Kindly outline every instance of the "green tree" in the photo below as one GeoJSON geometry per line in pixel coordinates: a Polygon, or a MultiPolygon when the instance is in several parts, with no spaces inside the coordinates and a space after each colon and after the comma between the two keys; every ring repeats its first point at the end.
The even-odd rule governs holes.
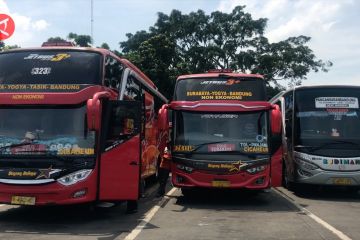
{"type": "Polygon", "coordinates": [[[70,32],[72,33],[69,33],[67,38],[70,40],[74,41],[74,42],[77,46],[84,47],[91,47],[92,41],[91,36],[87,35],[80,35],[70,32]]]}
{"type": "Polygon", "coordinates": [[[46,41],[51,43],[58,42],[68,42],[66,40],[60,37],[51,37],[46,41]]]}
{"type": "Polygon", "coordinates": [[[20,46],[16,45],[7,45],[2,41],[0,41],[0,52],[3,51],[9,50],[12,49],[20,48],[20,46]]]}
{"type": "Polygon", "coordinates": [[[106,43],[101,43],[103,44],[99,47],[109,50],[110,50],[110,48],[108,44],[106,43]]]}
{"type": "Polygon", "coordinates": [[[267,23],[266,18],[253,19],[251,14],[244,12],[244,6],[237,6],[230,14],[216,11],[208,15],[201,10],[187,14],[182,14],[179,10],[174,10],[168,15],[159,12],[157,22],[147,31],[139,31],[134,34],[128,33],[126,41],[120,42],[120,47],[124,56],[128,58],[136,64],[157,83],[161,91],[167,93],[168,98],[173,91],[169,92],[177,75],[189,73],[197,73],[216,68],[221,69],[230,68],[238,72],[257,73],[264,75],[271,95],[281,88],[277,81],[284,79],[293,85],[299,85],[310,71],[327,71],[332,63],[317,59],[313,52],[306,44],[310,41],[310,37],[303,36],[291,37],[282,41],[271,43],[264,35],[267,23]]]}

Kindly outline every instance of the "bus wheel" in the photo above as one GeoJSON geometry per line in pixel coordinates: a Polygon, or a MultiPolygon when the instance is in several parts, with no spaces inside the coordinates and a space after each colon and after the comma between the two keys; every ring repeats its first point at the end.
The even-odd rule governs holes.
{"type": "Polygon", "coordinates": [[[282,181],[282,185],[287,189],[293,191],[291,190],[295,190],[295,183],[290,181],[288,173],[287,173],[285,161],[283,161],[283,170],[282,181]]]}

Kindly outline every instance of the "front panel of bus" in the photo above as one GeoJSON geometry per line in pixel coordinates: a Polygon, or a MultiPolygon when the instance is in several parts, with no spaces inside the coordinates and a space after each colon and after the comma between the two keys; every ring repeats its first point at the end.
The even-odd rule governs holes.
{"type": "Polygon", "coordinates": [[[204,187],[232,187],[236,188],[246,186],[250,188],[264,188],[270,183],[268,178],[270,169],[269,135],[268,124],[268,111],[244,112],[202,112],[174,111],[173,147],[172,152],[174,166],[173,175],[173,182],[176,186],[185,187],[199,186],[204,187]]]}
{"type": "Polygon", "coordinates": [[[92,86],[101,84],[102,68],[102,57],[100,53],[62,49],[45,49],[41,50],[33,50],[5,52],[0,54],[0,90],[3,98],[10,95],[11,101],[0,106],[0,165],[1,201],[17,204],[33,204],[66,203],[80,201],[87,197],[93,201],[96,196],[96,174],[94,170],[96,166],[96,137],[95,132],[89,131],[86,120],[87,112],[86,103],[88,96],[82,96],[79,92],[92,86]],[[74,99],[64,98],[56,98],[57,94],[69,93],[74,94],[74,99]],[[57,192],[62,193],[49,195],[47,191],[57,192]],[[65,102],[75,102],[79,99],[77,103],[71,104],[65,102]],[[48,99],[51,94],[52,104],[48,99]],[[34,192],[39,193],[34,196],[34,192]]]}
{"type": "Polygon", "coordinates": [[[293,138],[293,159],[297,168],[295,172],[297,181],[306,183],[338,185],[360,185],[360,111],[359,106],[360,92],[360,88],[342,87],[302,89],[295,91],[294,101],[293,138]]]}

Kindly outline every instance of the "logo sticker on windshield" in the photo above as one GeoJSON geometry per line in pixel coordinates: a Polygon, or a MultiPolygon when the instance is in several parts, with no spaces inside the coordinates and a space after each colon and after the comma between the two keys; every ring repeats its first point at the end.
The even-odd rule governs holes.
{"type": "Polygon", "coordinates": [[[267,153],[268,151],[268,147],[266,143],[260,143],[256,142],[258,143],[240,143],[240,147],[241,147],[243,151],[249,153],[249,152],[260,153],[267,153]]]}
{"type": "Polygon", "coordinates": [[[31,71],[31,75],[49,75],[51,72],[51,68],[49,67],[34,67],[36,68],[32,68],[31,71]]]}
{"type": "Polygon", "coordinates": [[[234,151],[235,149],[235,144],[209,144],[208,147],[208,152],[217,152],[230,151],[234,151]]]}
{"type": "Polygon", "coordinates": [[[190,152],[194,150],[194,146],[188,145],[174,145],[173,150],[175,152],[190,152]]]}
{"type": "Polygon", "coordinates": [[[315,107],[318,108],[359,108],[358,98],[354,97],[317,97],[319,98],[315,98],[315,107]]]}
{"type": "Polygon", "coordinates": [[[58,62],[71,57],[71,55],[66,53],[59,53],[55,55],[45,55],[37,54],[29,54],[28,56],[24,57],[24,60],[36,60],[47,61],[58,62]]]}

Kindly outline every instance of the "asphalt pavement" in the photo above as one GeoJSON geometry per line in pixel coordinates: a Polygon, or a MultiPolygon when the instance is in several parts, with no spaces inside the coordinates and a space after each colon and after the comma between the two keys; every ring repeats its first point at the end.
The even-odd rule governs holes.
{"type": "Polygon", "coordinates": [[[125,204],[120,204],[114,207],[102,208],[94,208],[87,206],[69,206],[31,207],[0,205],[0,240],[9,239],[13,240],[28,239],[40,240],[45,239],[57,239],[61,240],[86,239],[111,240],[116,239],[138,240],[153,239],[159,240],[164,239],[271,239],[340,239],[345,240],[354,239],[360,239],[360,224],[358,220],[360,213],[360,194],[355,192],[349,192],[345,189],[330,189],[308,188],[296,193],[280,188],[255,193],[241,190],[200,190],[189,196],[183,196],[180,190],[169,186],[167,195],[163,198],[155,198],[157,184],[147,187],[145,197],[140,200],[138,213],[129,215],[125,213],[125,204]]]}

